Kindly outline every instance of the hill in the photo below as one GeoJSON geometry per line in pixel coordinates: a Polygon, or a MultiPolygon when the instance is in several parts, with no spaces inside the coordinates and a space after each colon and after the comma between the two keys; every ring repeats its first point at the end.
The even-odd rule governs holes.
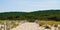
{"type": "Polygon", "coordinates": [[[60,21],[60,10],[43,10],[45,11],[40,11],[28,12],[8,12],[0,13],[0,20],[49,20],[60,21]]]}

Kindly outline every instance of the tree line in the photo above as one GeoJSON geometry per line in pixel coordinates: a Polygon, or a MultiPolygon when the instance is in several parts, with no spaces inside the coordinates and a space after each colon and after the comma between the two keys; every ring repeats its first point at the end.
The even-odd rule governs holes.
{"type": "Polygon", "coordinates": [[[8,12],[0,13],[0,20],[29,20],[31,21],[34,20],[32,21],[37,20],[49,20],[60,21],[60,10],[43,10],[45,11],[40,11],[28,12],[8,12]]]}

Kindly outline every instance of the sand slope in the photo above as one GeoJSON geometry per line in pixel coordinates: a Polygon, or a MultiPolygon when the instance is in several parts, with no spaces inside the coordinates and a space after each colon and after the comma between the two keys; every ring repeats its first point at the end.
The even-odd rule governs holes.
{"type": "Polygon", "coordinates": [[[31,23],[27,22],[22,24],[21,24],[15,28],[11,29],[12,30],[39,30],[39,25],[36,23],[31,23]]]}

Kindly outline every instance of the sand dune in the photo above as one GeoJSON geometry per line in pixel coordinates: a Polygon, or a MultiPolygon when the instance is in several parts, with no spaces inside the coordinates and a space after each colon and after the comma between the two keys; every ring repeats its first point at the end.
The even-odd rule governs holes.
{"type": "Polygon", "coordinates": [[[38,29],[39,25],[35,23],[31,23],[27,22],[22,24],[21,24],[15,28],[11,29],[12,30],[38,30],[39,28],[38,29]]]}
{"type": "Polygon", "coordinates": [[[51,29],[44,29],[45,27],[40,26],[39,28],[39,24],[30,22],[25,22],[27,23],[23,23],[16,27],[17,28],[10,29],[13,30],[55,30],[54,26],[53,28],[52,26],[51,29]]]}

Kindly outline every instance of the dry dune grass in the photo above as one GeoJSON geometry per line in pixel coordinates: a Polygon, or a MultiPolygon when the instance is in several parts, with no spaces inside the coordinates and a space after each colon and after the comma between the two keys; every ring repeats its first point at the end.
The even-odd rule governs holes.
{"type": "MultiPolygon", "coordinates": [[[[56,24],[60,24],[60,21],[48,21],[40,20],[42,21],[38,21],[38,24],[41,26],[47,24],[51,25],[56,24]]],[[[12,20],[11,23],[12,27],[11,25],[11,28],[16,28],[19,24],[21,22],[26,22],[28,21],[24,21],[12,20]]],[[[2,22],[0,22],[2,25],[5,21],[0,20],[2,22]]],[[[9,21],[8,20],[8,22],[9,22],[9,21]]]]}
{"type": "Polygon", "coordinates": [[[57,21],[39,21],[39,24],[42,25],[47,24],[51,25],[56,24],[60,24],[60,20],[59,22],[57,21]]]}

